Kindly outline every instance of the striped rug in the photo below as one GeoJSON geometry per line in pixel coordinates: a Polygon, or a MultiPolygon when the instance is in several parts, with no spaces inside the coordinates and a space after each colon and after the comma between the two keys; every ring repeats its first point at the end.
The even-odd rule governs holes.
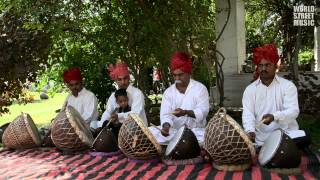
{"type": "Polygon", "coordinates": [[[319,162],[316,157],[311,151],[302,156],[302,162],[301,166],[302,174],[297,176],[290,176],[273,173],[256,165],[249,170],[241,172],[227,172],[214,170],[211,165],[207,163],[195,165],[188,165],[168,166],[161,163],[143,163],[137,164],[128,160],[123,154],[111,157],[97,156],[93,157],[88,154],[63,154],[54,149],[31,149],[20,151],[10,151],[8,150],[0,152],[0,179],[129,179],[191,179],[233,179],[237,180],[260,179],[269,179],[273,180],[284,179],[288,180],[313,179],[320,179],[320,174],[319,162]]]}

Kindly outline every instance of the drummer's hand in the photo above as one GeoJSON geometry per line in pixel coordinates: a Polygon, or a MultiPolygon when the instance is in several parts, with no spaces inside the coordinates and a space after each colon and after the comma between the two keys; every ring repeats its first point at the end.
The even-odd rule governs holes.
{"type": "Polygon", "coordinates": [[[118,121],[118,114],[116,113],[112,113],[111,115],[112,123],[118,121]]]}
{"type": "Polygon", "coordinates": [[[273,120],[274,122],[274,116],[271,114],[266,114],[261,118],[264,119],[265,119],[263,123],[267,125],[269,125],[273,120]]]}
{"type": "Polygon", "coordinates": [[[250,132],[247,134],[249,138],[252,142],[255,142],[255,138],[256,136],[255,132],[250,132]]]}
{"type": "Polygon", "coordinates": [[[175,116],[178,117],[185,116],[186,115],[186,111],[181,109],[182,108],[178,108],[176,109],[171,113],[175,116]]]}
{"type": "Polygon", "coordinates": [[[102,127],[98,127],[100,128],[97,128],[94,130],[97,135],[102,129],[102,127]]]}
{"type": "Polygon", "coordinates": [[[169,136],[170,124],[168,123],[164,123],[162,127],[161,135],[162,134],[164,136],[169,136]]]}

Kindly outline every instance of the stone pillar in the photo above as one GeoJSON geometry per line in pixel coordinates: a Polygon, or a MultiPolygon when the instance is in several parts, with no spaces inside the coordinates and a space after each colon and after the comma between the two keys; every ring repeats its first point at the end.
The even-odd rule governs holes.
{"type": "MultiPolygon", "coordinates": [[[[222,65],[224,76],[224,93],[225,98],[224,105],[227,106],[234,106],[241,107],[242,93],[246,85],[250,84],[250,80],[247,80],[248,78],[241,80],[240,73],[242,69],[241,67],[246,58],[245,25],[245,17],[244,0],[230,0],[230,15],[228,23],[225,28],[221,37],[217,42],[216,48],[224,55],[225,59],[223,66],[222,65]]],[[[228,0],[216,0],[216,36],[218,36],[222,29],[226,21],[228,14],[228,0]]],[[[210,96],[213,96],[217,104],[220,96],[217,89],[214,89],[214,93],[210,96]]],[[[221,61],[221,56],[217,53],[218,60],[221,61]]]]}
{"type": "MultiPolygon", "coordinates": [[[[241,72],[241,66],[244,62],[245,58],[245,49],[246,45],[245,40],[245,19],[244,0],[230,0],[231,7],[231,11],[228,23],[221,37],[217,42],[217,50],[221,52],[226,58],[223,65],[223,70],[225,74],[236,74],[241,72]]],[[[216,36],[220,33],[227,18],[228,14],[228,0],[216,0],[216,36]]],[[[220,55],[217,53],[217,57],[221,59],[220,55]]]]}

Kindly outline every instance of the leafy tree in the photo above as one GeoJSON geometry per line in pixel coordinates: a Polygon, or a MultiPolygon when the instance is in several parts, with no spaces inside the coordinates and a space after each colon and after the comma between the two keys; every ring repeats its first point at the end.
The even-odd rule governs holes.
{"type": "Polygon", "coordinates": [[[9,112],[6,106],[10,105],[13,101],[19,99],[19,102],[23,102],[24,98],[22,92],[22,90],[26,83],[34,80],[37,71],[47,64],[46,60],[50,49],[51,43],[50,34],[43,30],[26,28],[24,23],[29,20],[29,16],[19,15],[13,10],[2,11],[0,18],[0,85],[0,116],[2,113],[9,112]]]}
{"type": "Polygon", "coordinates": [[[281,57],[283,62],[290,65],[290,71],[293,77],[292,78],[294,82],[298,82],[298,54],[301,48],[313,48],[313,28],[305,27],[293,26],[293,7],[300,5],[313,5],[316,3],[312,0],[297,0],[293,1],[287,0],[274,0],[270,1],[264,0],[256,0],[252,1],[246,1],[247,16],[246,21],[248,29],[248,38],[247,40],[248,44],[247,48],[250,53],[252,48],[260,44],[274,42],[282,47],[282,53],[281,57]],[[310,43],[302,44],[301,38],[306,42],[312,42],[310,43]]]}
{"type": "Polygon", "coordinates": [[[94,92],[102,105],[113,90],[112,82],[107,74],[106,65],[113,63],[120,59],[128,63],[134,78],[134,82],[146,95],[151,88],[151,70],[156,64],[162,71],[163,82],[166,87],[170,84],[171,78],[168,67],[171,54],[175,51],[180,50],[186,51],[193,55],[195,67],[194,77],[210,77],[203,81],[208,87],[213,85],[213,68],[207,66],[208,64],[213,65],[215,61],[209,56],[205,56],[211,47],[215,35],[214,28],[214,1],[207,0],[195,1],[123,1],[119,0],[103,1],[39,1],[31,0],[19,1],[7,0],[2,2],[2,9],[16,9],[18,19],[22,16],[28,17],[28,21],[23,22],[23,26],[32,29],[46,31],[50,36],[52,45],[44,68],[39,73],[47,73],[48,77],[62,83],[62,72],[72,66],[79,66],[84,72],[86,87],[94,92]]]}

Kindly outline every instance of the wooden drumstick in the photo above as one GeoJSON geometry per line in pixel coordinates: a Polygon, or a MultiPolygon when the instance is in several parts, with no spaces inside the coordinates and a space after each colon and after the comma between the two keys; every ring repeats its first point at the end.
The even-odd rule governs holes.
{"type": "Polygon", "coordinates": [[[164,115],[174,115],[174,112],[171,112],[163,114],[164,115]]]}
{"type": "Polygon", "coordinates": [[[161,129],[157,126],[151,123],[150,124],[151,126],[156,128],[158,130],[165,135],[169,135],[169,133],[161,129]]]}
{"type": "Polygon", "coordinates": [[[256,128],[258,128],[263,124],[264,124],[265,121],[267,121],[267,118],[263,118],[256,126],[256,128]]]}
{"type": "Polygon", "coordinates": [[[110,118],[108,123],[107,123],[106,127],[108,127],[112,121],[112,118],[110,118]]]}

